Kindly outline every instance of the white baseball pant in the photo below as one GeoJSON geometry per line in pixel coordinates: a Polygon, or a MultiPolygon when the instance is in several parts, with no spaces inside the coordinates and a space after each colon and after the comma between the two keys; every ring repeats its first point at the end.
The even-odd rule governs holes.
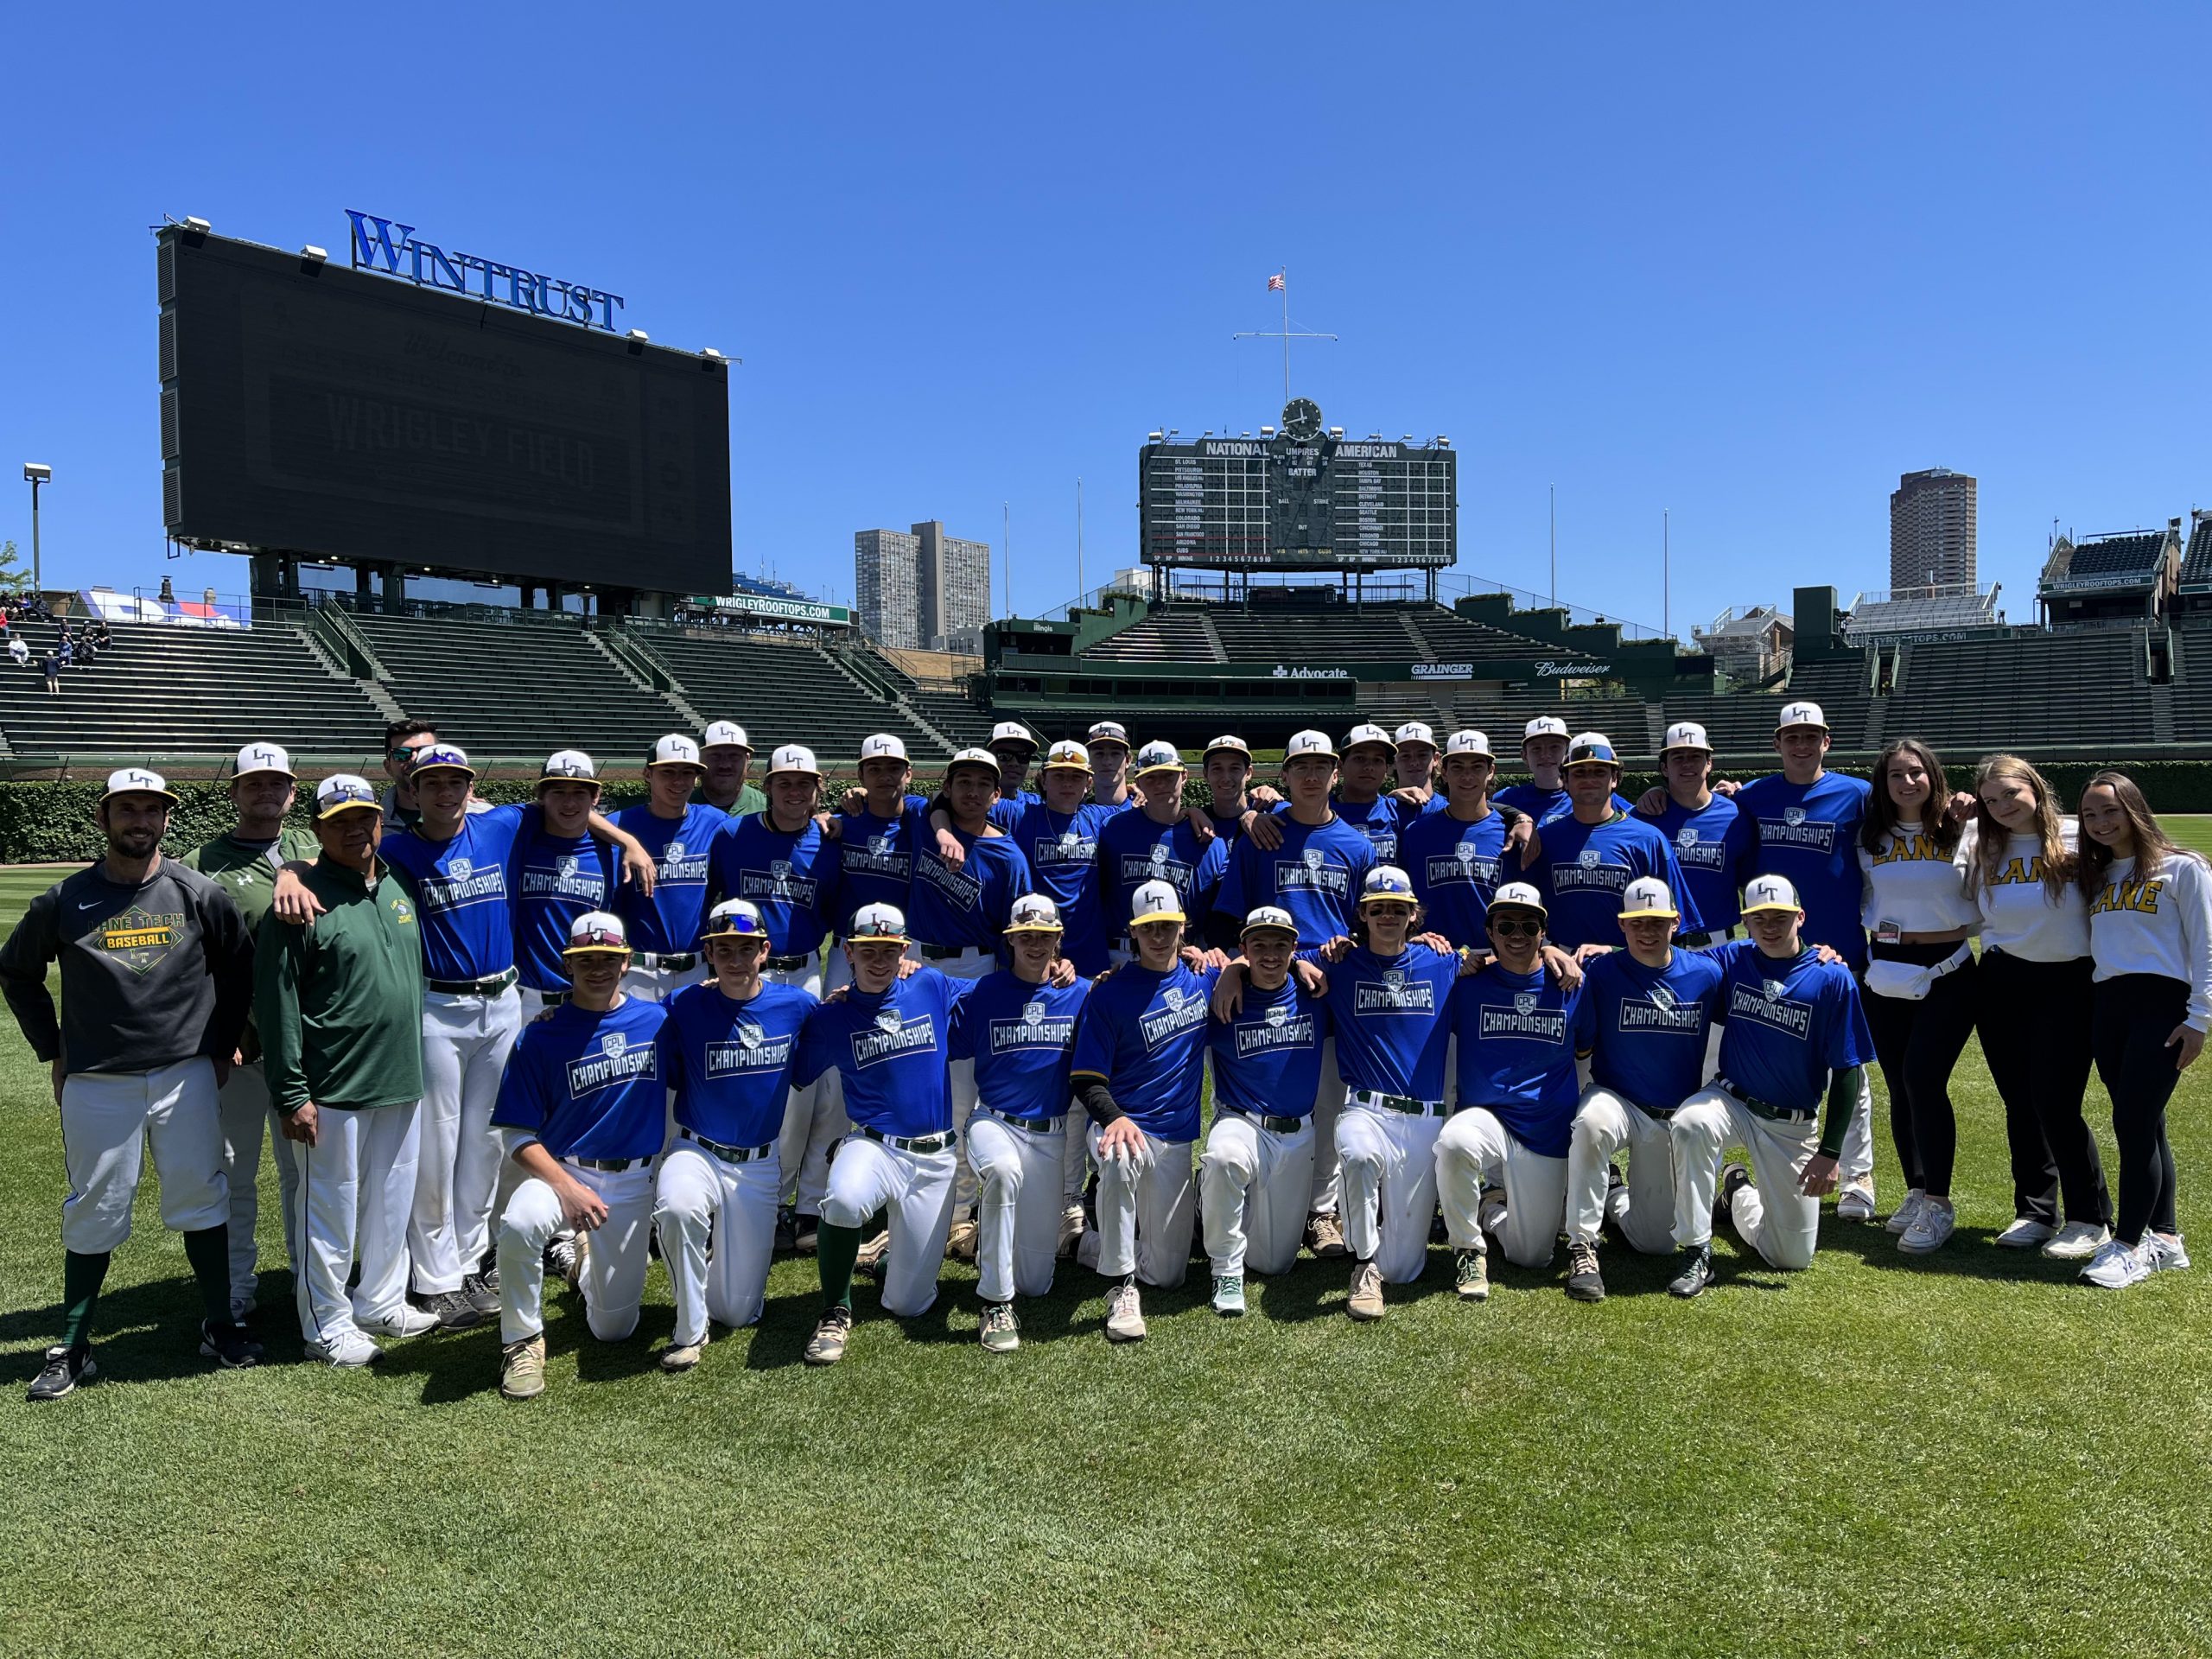
{"type": "Polygon", "coordinates": [[[65,1077],[60,1105],[65,1164],[70,1191],[63,1204],[61,1233],[64,1249],[79,1254],[111,1253],[128,1237],[146,1148],[149,1146],[159,1185],[162,1218],[166,1228],[181,1232],[203,1230],[226,1222],[229,1206],[219,1110],[212,1062],[205,1057],[194,1057],[142,1072],[74,1072],[65,1077]]]}
{"type": "Polygon", "coordinates": [[[1192,1143],[1164,1140],[1144,1132],[1141,1153],[1101,1158],[1097,1147],[1103,1128],[1094,1122],[1089,1127],[1088,1145],[1097,1173],[1096,1204],[1099,1244],[1097,1271],[1105,1277],[1120,1281],[1134,1273],[1142,1283],[1166,1289],[1180,1286],[1186,1275],[1195,1220],[1196,1186],[1192,1172],[1192,1143]]]}
{"type": "Polygon", "coordinates": [[[1677,1242],[1686,1248],[1710,1243],[1713,1211],[1722,1152],[1729,1143],[1743,1144],[1751,1156],[1754,1184],[1739,1188],[1732,1203],[1732,1217],[1739,1236],[1773,1268],[1793,1271],[1808,1267],[1817,1248],[1820,1205],[1798,1191],[1798,1179],[1819,1146],[1819,1126],[1816,1114],[1797,1122],[1774,1121],[1755,1114],[1729,1093],[1714,1086],[1690,1096],[1670,1121],[1680,1176],[1675,1225],[1677,1242]]]}
{"type": "Polygon", "coordinates": [[[1334,1140],[1341,1175],[1341,1219],[1347,1252],[1357,1260],[1374,1260],[1385,1282],[1405,1283],[1418,1279],[1426,1264],[1431,1225],[1438,1198],[1436,1146],[1442,1121],[1433,1111],[1415,1114],[1362,1105],[1349,1097],[1336,1121],[1334,1140]]]}
{"type": "Polygon", "coordinates": [[[789,969],[766,969],[761,976],[765,982],[800,988],[818,998],[823,995],[823,971],[820,957],[810,957],[801,967],[789,969]]]}
{"type": "Polygon", "coordinates": [[[1552,1262],[1564,1217],[1569,1160],[1536,1154],[1520,1142],[1493,1112],[1480,1106],[1457,1111],[1438,1138],[1434,1154],[1439,1192],[1451,1243],[1456,1249],[1486,1250],[1483,1224],[1488,1219],[1508,1260],[1522,1267],[1543,1268],[1552,1262]],[[1505,1210],[1485,1217],[1480,1209],[1484,1186],[1503,1188],[1505,1210]]]}
{"type": "Polygon", "coordinates": [[[632,965],[623,972],[620,988],[625,995],[656,1002],[666,1001],[690,984],[702,982],[710,976],[702,958],[688,969],[650,966],[633,957],[632,965]]]}
{"type": "Polygon", "coordinates": [[[1336,1040],[1330,1037],[1323,1044],[1319,1087],[1312,1116],[1315,1129],[1314,1158],[1310,1185],[1309,1211],[1317,1214],[1338,1214],[1341,1208],[1342,1185],[1339,1175],[1339,1151],[1336,1126],[1350,1090],[1338,1067],[1336,1040]]]}
{"type": "MultiPolygon", "coordinates": [[[[607,1205],[607,1218],[598,1229],[578,1236],[588,1241],[581,1282],[590,1332],[601,1341],[620,1342],[632,1334],[639,1322],[643,1288],[650,1262],[648,1241],[654,1202],[654,1169],[650,1159],[621,1171],[600,1171],[563,1160],[566,1172],[596,1194],[607,1205]]],[[[521,1179],[502,1212],[498,1235],[502,1342],[515,1342],[543,1332],[543,1254],[547,1243],[565,1224],[561,1201],[550,1184],[532,1176],[521,1179]]]]}
{"type": "Polygon", "coordinates": [[[752,1325],[760,1318],[773,1246],[780,1174],[775,1150],[741,1163],[732,1162],[699,1145],[679,1129],[677,1141],[659,1164],[652,1216],[674,1291],[676,1322],[671,1345],[687,1347],[706,1338],[709,1319],[732,1328],[752,1325]]]}
{"type": "Polygon", "coordinates": [[[258,1173],[264,1135],[271,1141],[276,1169],[287,1261],[297,1278],[300,1260],[297,1224],[298,1162],[272,1121],[271,1102],[261,1060],[233,1066],[219,1092],[219,1112],[224,1146],[224,1171],[228,1189],[229,1262],[233,1313],[239,1311],[257,1289],[258,1173]]]}
{"type": "Polygon", "coordinates": [[[424,993],[423,1052],[424,1080],[416,1193],[408,1237],[416,1289],[425,1294],[458,1291],[466,1275],[478,1271],[491,1246],[490,1222],[520,1178],[491,1121],[504,1066],[519,1033],[522,1010],[516,988],[511,984],[495,995],[424,993]]]}
{"type": "Polygon", "coordinates": [[[419,1102],[356,1109],[318,1104],[317,1142],[312,1147],[284,1141],[280,1150],[296,1160],[300,1173],[296,1204],[303,1264],[295,1283],[302,1338],[311,1344],[329,1344],[365,1322],[391,1319],[404,1308],[409,1268],[407,1243],[410,1212],[417,1186],[420,1121],[419,1102]],[[361,1268],[359,1283],[348,1293],[348,1280],[357,1257],[361,1268]]]}
{"type": "Polygon", "coordinates": [[[1675,1172],[1669,1121],[1652,1116],[1620,1094],[1593,1085],[1584,1093],[1573,1125],[1567,1173],[1566,1228],[1570,1241],[1594,1244],[1607,1213],[1611,1158],[1624,1147],[1629,1150],[1628,1182],[1611,1202],[1611,1217],[1631,1247],[1648,1255],[1672,1253],[1676,1198],[1675,1172]]]}
{"type": "MultiPolygon", "coordinates": [[[[823,991],[824,995],[853,982],[850,963],[841,942],[832,942],[827,949],[823,991]]],[[[918,945],[910,944],[903,954],[906,960],[920,960],[918,945]]]]}
{"type": "Polygon", "coordinates": [[[1263,1128],[1255,1119],[1234,1111],[1219,1109],[1207,1134],[1198,1163],[1203,1234],[1214,1274],[1279,1274],[1290,1269],[1301,1243],[1307,1211],[1316,1131],[1309,1117],[1294,1134],[1263,1128]]]}
{"type": "Polygon", "coordinates": [[[1871,1075],[1875,1068],[1871,1065],[1859,1068],[1859,1090],[1838,1156],[1840,1181],[1845,1185],[1872,1180],[1874,1165],[1871,1075]]]}
{"type": "Polygon", "coordinates": [[[982,947],[971,945],[962,948],[957,954],[942,957],[920,957],[939,971],[954,979],[967,981],[981,979],[995,970],[999,964],[995,952],[982,947]]]}
{"type": "Polygon", "coordinates": [[[1041,1128],[1013,1125],[986,1106],[970,1118],[965,1141],[979,1182],[976,1213],[978,1290],[982,1300],[1003,1303],[1017,1294],[1033,1297],[1047,1294],[1053,1282],[1059,1224],[1063,1208],[1061,1181],[1066,1120],[1064,1115],[1041,1128]]]}
{"type": "Polygon", "coordinates": [[[976,1203],[977,1179],[971,1163],[972,1149],[967,1133],[979,1103],[973,1058],[949,1063],[947,1073],[951,1104],[952,1122],[960,1136],[953,1202],[953,1218],[956,1223],[971,1217],[976,1203]]]}
{"type": "Polygon", "coordinates": [[[949,1231],[957,1159],[952,1148],[926,1154],[900,1149],[857,1131],[838,1142],[831,1159],[820,1218],[828,1224],[861,1230],[878,1211],[887,1209],[889,1236],[881,1306],[897,1317],[914,1317],[926,1312],[934,1303],[949,1231]]]}

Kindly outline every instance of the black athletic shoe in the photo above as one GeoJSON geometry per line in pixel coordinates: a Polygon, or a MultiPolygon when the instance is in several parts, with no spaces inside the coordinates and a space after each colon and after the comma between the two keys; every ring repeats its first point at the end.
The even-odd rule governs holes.
{"type": "Polygon", "coordinates": [[[1697,1296],[1710,1284],[1713,1276],[1711,1251],[1708,1245],[1686,1248],[1678,1253],[1683,1264],[1681,1271],[1668,1285],[1669,1293],[1675,1297],[1687,1299],[1697,1296]]]}
{"type": "Polygon", "coordinates": [[[1597,1250],[1593,1245],[1581,1243],[1570,1243],[1568,1253],[1568,1271],[1565,1284],[1566,1294],[1570,1299],[1587,1302],[1603,1301],[1606,1294],[1600,1270],[1597,1250]]]}
{"type": "Polygon", "coordinates": [[[772,1249],[775,1254],[788,1254],[795,1252],[797,1246],[797,1225],[795,1208],[786,1206],[779,1208],[776,1218],[772,1249]]]}
{"type": "Polygon", "coordinates": [[[1621,1236],[1615,1215],[1616,1194],[1627,1185],[1618,1166],[1609,1160],[1606,1166],[1607,1190],[1602,1208],[1601,1231],[1610,1231],[1618,1239],[1621,1236]]]}
{"type": "Polygon", "coordinates": [[[439,1330],[449,1332],[469,1329],[483,1322],[487,1315],[477,1309],[461,1291],[421,1294],[412,1299],[416,1305],[437,1319],[439,1330]]]}
{"type": "Polygon", "coordinates": [[[816,1252],[820,1223],[818,1215],[806,1214],[794,1216],[793,1248],[797,1253],[810,1255],[816,1252]]]}
{"type": "Polygon", "coordinates": [[[1745,1165],[1731,1162],[1723,1167],[1715,1200],[1712,1220],[1716,1230],[1725,1225],[1733,1228],[1732,1197],[1751,1181],[1751,1173],[1745,1165]]]}
{"type": "Polygon", "coordinates": [[[473,1309],[487,1318],[500,1312],[501,1301],[495,1270],[492,1274],[471,1274],[465,1277],[460,1295],[473,1309]]]}
{"type": "Polygon", "coordinates": [[[199,1351],[202,1357],[216,1359],[223,1369],[243,1369],[257,1365],[263,1356],[263,1349],[241,1322],[232,1321],[219,1323],[209,1319],[201,1324],[199,1351]]]}
{"type": "Polygon", "coordinates": [[[74,1349],[56,1345],[45,1351],[43,1368],[29,1386],[26,1397],[32,1402],[58,1400],[73,1391],[80,1382],[91,1381],[99,1374],[89,1346],[74,1349]]]}

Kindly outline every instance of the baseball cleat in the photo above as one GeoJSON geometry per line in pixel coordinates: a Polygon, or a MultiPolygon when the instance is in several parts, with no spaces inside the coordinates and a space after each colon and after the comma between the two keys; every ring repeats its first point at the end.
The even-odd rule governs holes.
{"type": "Polygon", "coordinates": [[[1707,1245],[1685,1247],[1677,1254],[1682,1263],[1681,1270],[1667,1287],[1669,1295],[1688,1300],[1698,1295],[1713,1281],[1713,1273],[1710,1247],[1707,1245]]]}
{"type": "Polygon", "coordinates": [[[2185,1270],[2192,1265],[2183,1246],[2183,1236],[2179,1234],[2165,1235],[2151,1230],[2145,1233],[2142,1244],[2150,1253],[2148,1266],[2152,1272],[2185,1270]]]}
{"type": "Polygon", "coordinates": [[[1214,1274],[1211,1306],[1217,1314],[1225,1317],[1241,1317],[1247,1310],[1244,1281],[1242,1273],[1214,1274]]]}
{"type": "Polygon", "coordinates": [[[198,1350],[203,1357],[214,1358],[223,1369],[245,1369],[257,1365],[263,1357],[263,1349],[242,1324],[234,1321],[219,1324],[211,1320],[202,1321],[198,1350]]]}
{"type": "Polygon", "coordinates": [[[81,1382],[89,1382],[98,1376],[98,1369],[88,1346],[74,1348],[58,1345],[45,1350],[43,1368],[29,1385],[26,1398],[32,1402],[57,1400],[72,1392],[81,1382]]]}
{"type": "Polygon", "coordinates": [[[2021,1216],[1997,1236],[1993,1242],[1998,1247],[2013,1249],[2029,1249],[2045,1244],[2055,1237],[2056,1230],[2050,1224],[2032,1216],[2021,1216]]]}
{"type": "Polygon", "coordinates": [[[1910,1190],[1902,1204],[1884,1224],[1885,1230],[1894,1235],[1903,1235],[1910,1228],[1926,1198],[1923,1189],[1915,1188],[1910,1190]]]}
{"type": "Polygon", "coordinates": [[[1337,1217],[1332,1214],[1316,1212],[1309,1216],[1306,1231],[1306,1248],[1318,1259],[1341,1257],[1346,1253],[1342,1230],[1337,1217]]]}
{"type": "Polygon", "coordinates": [[[672,1343],[659,1354],[658,1363],[661,1370],[671,1372],[689,1371],[697,1366],[708,1338],[702,1336],[698,1341],[688,1344],[672,1343]]]}
{"type": "MultiPolygon", "coordinates": [[[[543,1266],[546,1274],[566,1281],[572,1268],[577,1248],[577,1235],[571,1232],[556,1234],[547,1243],[543,1255],[543,1266]]],[[[496,1267],[490,1271],[496,1274],[496,1267]]]]}
{"type": "Polygon", "coordinates": [[[2040,1254],[2046,1259],[2065,1261],[2087,1261],[2093,1257],[2109,1242],[2111,1236],[2108,1227],[2095,1224],[2070,1221],[2063,1224],[2051,1239],[2043,1246],[2040,1254]]]}
{"type": "Polygon", "coordinates": [[[2080,1277],[2095,1287],[2110,1289],[2124,1288],[2142,1282],[2153,1270],[2151,1260],[2152,1252],[2146,1243],[2132,1247],[2115,1237],[2108,1242],[2082,1271],[2080,1277]]]}
{"type": "Polygon", "coordinates": [[[890,1243],[890,1236],[887,1229],[862,1243],[856,1254],[855,1263],[857,1270],[876,1272],[887,1259],[890,1243]]]}
{"type": "Polygon", "coordinates": [[[805,1214],[795,1216],[792,1249],[796,1253],[808,1255],[815,1254],[817,1245],[820,1220],[818,1215],[805,1214]]]}
{"type": "Polygon", "coordinates": [[[419,1298],[419,1306],[435,1317],[439,1330],[455,1331],[469,1329],[483,1322],[486,1316],[476,1309],[459,1291],[425,1294],[419,1298]]]}
{"type": "Polygon", "coordinates": [[[1073,1256],[1085,1230],[1085,1215],[1080,1203],[1069,1205],[1063,1211],[1056,1248],[1056,1256],[1059,1259],[1068,1259],[1073,1256]]]}
{"type": "Polygon", "coordinates": [[[1105,1334],[1111,1342],[1141,1341],[1147,1333],[1137,1287],[1132,1280],[1118,1284],[1109,1294],[1108,1316],[1105,1324],[1105,1334]]]}
{"type": "Polygon", "coordinates": [[[1011,1303],[987,1303],[983,1306],[979,1332],[979,1344],[987,1351],[995,1353],[1011,1352],[1019,1349],[1018,1320],[1011,1303]]]}
{"type": "Polygon", "coordinates": [[[853,1315],[849,1307],[833,1307],[823,1315],[803,1353],[804,1361],[810,1365],[824,1366],[838,1363],[844,1356],[853,1322],[853,1315]]]}
{"type": "Polygon", "coordinates": [[[1845,1184],[1838,1195],[1835,1214],[1840,1220],[1860,1223],[1870,1222],[1875,1214],[1876,1198],[1874,1182],[1871,1175],[1845,1184]]]}
{"type": "Polygon", "coordinates": [[[422,1335],[439,1328],[438,1318],[429,1311],[404,1301],[388,1319],[378,1320],[357,1320],[359,1330],[368,1335],[403,1338],[422,1335]]]}
{"type": "Polygon", "coordinates": [[[947,1238],[947,1255],[953,1259],[971,1262],[976,1259],[979,1230],[973,1218],[963,1217],[955,1220],[950,1225],[947,1238]]]}
{"type": "Polygon", "coordinates": [[[308,1344],[307,1352],[335,1369],[359,1369],[374,1363],[383,1358],[383,1351],[359,1329],[349,1329],[334,1337],[308,1344]]]}
{"type": "Polygon", "coordinates": [[[1590,1243],[1570,1242],[1567,1255],[1567,1274],[1565,1285],[1566,1294],[1572,1300],[1586,1302],[1599,1302],[1605,1299],[1605,1292],[1595,1246],[1590,1243]]]}
{"type": "Polygon", "coordinates": [[[1897,1241],[1900,1251],[1910,1254],[1929,1254],[1942,1248],[1950,1238],[1955,1228],[1955,1207],[1948,1198],[1924,1198],[1911,1224],[1897,1241]]]}
{"type": "Polygon", "coordinates": [[[1732,1162],[1726,1165],[1722,1170],[1713,1214],[1713,1222],[1716,1230],[1724,1225],[1733,1226],[1732,1199],[1735,1193],[1751,1183],[1750,1172],[1745,1165],[1732,1162]]]}
{"type": "Polygon", "coordinates": [[[473,1274],[465,1277],[460,1295],[474,1309],[487,1317],[498,1313],[501,1305],[499,1290],[495,1279],[490,1274],[473,1274]]]}
{"type": "Polygon", "coordinates": [[[1486,1251],[1469,1249],[1456,1250],[1454,1261],[1455,1289],[1459,1299],[1465,1301],[1481,1302],[1488,1300],[1491,1287],[1487,1270],[1486,1251]]]}
{"type": "Polygon", "coordinates": [[[1382,1275],[1375,1261],[1370,1259],[1356,1262],[1351,1276],[1346,1312],[1355,1321],[1370,1322],[1382,1319],[1386,1311],[1383,1297],[1382,1275]]]}
{"type": "Polygon", "coordinates": [[[503,1344],[499,1391],[507,1399],[519,1401],[536,1397],[544,1391],[545,1345],[542,1333],[503,1344]]]}
{"type": "Polygon", "coordinates": [[[1620,1236],[1620,1218],[1629,1207],[1628,1185],[1616,1166],[1609,1160],[1606,1166],[1607,1190],[1603,1202],[1601,1226],[1613,1230],[1617,1237],[1620,1236]]]}

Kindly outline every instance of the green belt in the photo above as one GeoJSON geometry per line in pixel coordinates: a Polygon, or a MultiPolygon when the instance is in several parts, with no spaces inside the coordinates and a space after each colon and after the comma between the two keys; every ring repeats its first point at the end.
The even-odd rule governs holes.
{"type": "Polygon", "coordinates": [[[1757,1116],[1767,1121],[1794,1123],[1816,1121],[1816,1110],[1799,1110],[1783,1108],[1750,1096],[1725,1077],[1716,1077],[1713,1083],[1757,1116]]]}
{"type": "Polygon", "coordinates": [[[1425,1102],[1402,1096],[1387,1095],[1368,1090],[1354,1090],[1352,1103],[1369,1108],[1383,1108],[1407,1115],[1445,1116],[1446,1113],[1443,1103],[1425,1102]]]}

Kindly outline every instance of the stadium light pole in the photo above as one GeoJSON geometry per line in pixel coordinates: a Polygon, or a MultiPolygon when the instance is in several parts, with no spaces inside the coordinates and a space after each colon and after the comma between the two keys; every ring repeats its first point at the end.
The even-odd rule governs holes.
{"type": "Polygon", "coordinates": [[[1671,639],[1670,600],[1670,510],[1662,507],[1662,632],[1671,639]]]}
{"type": "Polygon", "coordinates": [[[48,464],[26,462],[23,470],[24,478],[31,485],[31,515],[34,567],[34,593],[42,592],[39,499],[41,486],[51,480],[53,468],[48,464]]]}

